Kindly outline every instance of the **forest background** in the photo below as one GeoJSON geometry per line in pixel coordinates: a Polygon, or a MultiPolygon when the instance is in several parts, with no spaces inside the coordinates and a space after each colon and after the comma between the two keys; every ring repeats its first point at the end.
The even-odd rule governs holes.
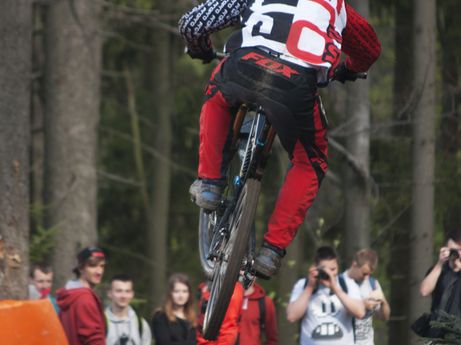
{"type": "MultiPolygon", "coordinates": [[[[29,262],[50,261],[55,271],[55,289],[63,285],[75,264],[75,255],[82,246],[98,243],[109,255],[106,278],[115,273],[128,272],[136,279],[137,306],[147,315],[162,301],[168,275],[178,271],[189,273],[195,286],[202,279],[197,250],[197,208],[189,201],[188,188],[197,174],[198,118],[204,87],[214,64],[206,65],[188,58],[177,32],[177,20],[197,1],[111,0],[2,0],[0,10],[0,298],[26,298],[29,262]]],[[[347,267],[355,250],[368,246],[378,251],[380,259],[377,275],[393,308],[390,322],[377,325],[377,345],[417,344],[408,324],[429,308],[429,299],[420,299],[417,286],[434,261],[446,230],[461,227],[461,184],[460,81],[461,30],[456,1],[353,0],[349,2],[373,24],[382,42],[382,55],[370,71],[368,80],[346,85],[332,85],[321,92],[329,120],[330,161],[328,173],[318,197],[287,256],[279,276],[263,284],[277,305],[281,344],[295,344],[298,327],[285,321],[285,308],[293,283],[305,274],[316,246],[331,244],[341,253],[341,268],[347,267]]],[[[288,165],[286,154],[276,144],[266,174],[256,223],[260,239],[288,165]]],[[[230,29],[213,36],[215,47],[221,50],[230,29]]]]}

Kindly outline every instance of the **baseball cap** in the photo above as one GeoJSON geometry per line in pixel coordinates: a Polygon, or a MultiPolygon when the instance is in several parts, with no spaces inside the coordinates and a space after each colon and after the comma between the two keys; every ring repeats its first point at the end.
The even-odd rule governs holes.
{"type": "Polygon", "coordinates": [[[89,258],[94,257],[105,258],[105,254],[103,250],[101,248],[93,246],[94,247],[87,247],[81,250],[77,255],[77,259],[78,265],[73,270],[74,274],[78,274],[79,270],[79,266],[83,265],[89,258]]]}

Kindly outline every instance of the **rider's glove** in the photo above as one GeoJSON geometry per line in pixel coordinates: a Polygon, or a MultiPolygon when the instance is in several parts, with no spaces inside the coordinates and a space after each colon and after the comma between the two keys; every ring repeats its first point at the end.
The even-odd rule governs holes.
{"type": "Polygon", "coordinates": [[[186,52],[191,58],[196,59],[201,59],[204,64],[208,64],[209,63],[216,58],[216,52],[211,48],[210,50],[204,51],[195,51],[191,50],[188,48],[186,48],[186,52]]]}
{"type": "Polygon", "coordinates": [[[346,67],[344,62],[341,62],[335,70],[334,72],[333,79],[342,83],[345,83],[345,81],[355,81],[358,77],[358,73],[354,72],[350,70],[346,67]]]}

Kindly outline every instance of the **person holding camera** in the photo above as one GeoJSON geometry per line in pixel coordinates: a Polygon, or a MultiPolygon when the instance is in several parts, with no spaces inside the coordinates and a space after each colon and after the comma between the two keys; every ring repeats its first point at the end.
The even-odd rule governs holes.
{"type": "Polygon", "coordinates": [[[117,274],[112,277],[110,281],[110,286],[107,295],[111,302],[105,311],[107,326],[106,345],[151,345],[152,336],[149,325],[144,318],[137,314],[130,304],[135,296],[134,291],[133,280],[128,274],[117,274]]]}
{"type": "Polygon", "coordinates": [[[309,268],[308,277],[298,280],[292,291],[289,304],[287,308],[287,318],[289,322],[295,322],[301,319],[301,328],[300,345],[343,345],[354,344],[354,318],[363,318],[365,314],[365,307],[361,297],[359,288],[355,282],[344,274],[338,275],[338,258],[333,248],[328,246],[324,246],[317,249],[314,259],[315,264],[309,268]]]}
{"type": "Polygon", "coordinates": [[[374,333],[372,321],[375,315],[381,320],[385,321],[389,320],[390,314],[390,307],[385,297],[381,287],[377,279],[371,275],[376,270],[378,263],[378,258],[377,254],[373,249],[362,249],[355,253],[354,258],[351,265],[344,275],[354,280],[359,287],[361,295],[365,305],[366,315],[363,319],[357,319],[355,323],[356,345],[374,345],[374,333]]]}
{"type": "MultiPolygon", "coordinates": [[[[424,297],[432,295],[431,314],[432,319],[437,318],[438,311],[442,311],[461,318],[461,228],[447,232],[445,245],[439,251],[438,260],[421,283],[420,288],[420,294],[424,297]]],[[[431,329],[429,336],[434,337],[442,336],[439,329],[431,329]]]]}

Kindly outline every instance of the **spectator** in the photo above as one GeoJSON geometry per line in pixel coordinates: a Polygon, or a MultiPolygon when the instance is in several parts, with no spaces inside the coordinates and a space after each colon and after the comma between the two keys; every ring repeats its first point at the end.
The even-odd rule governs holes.
{"type": "Polygon", "coordinates": [[[298,280],[293,289],[287,309],[287,319],[291,322],[295,322],[301,319],[301,328],[300,345],[307,345],[345,345],[354,344],[354,337],[353,322],[354,318],[363,318],[365,314],[365,308],[360,295],[360,291],[356,283],[351,279],[343,275],[338,275],[338,261],[337,256],[333,248],[326,246],[318,248],[314,259],[315,266],[310,267],[308,277],[298,280]]]}
{"type": "Polygon", "coordinates": [[[245,290],[243,299],[241,320],[240,321],[240,332],[237,344],[244,345],[277,345],[278,343],[277,323],[274,303],[271,298],[267,296],[263,288],[255,282],[245,290]]]}
{"type": "Polygon", "coordinates": [[[58,314],[59,308],[57,304],[56,300],[51,294],[51,290],[53,278],[53,273],[52,268],[48,265],[40,263],[32,264],[30,272],[30,282],[28,290],[29,290],[29,299],[33,300],[38,299],[49,299],[58,314]]]}
{"type": "Polygon", "coordinates": [[[134,297],[133,281],[131,277],[125,274],[120,274],[112,277],[110,281],[110,287],[108,291],[108,297],[111,301],[110,305],[106,308],[105,312],[107,323],[107,332],[106,341],[107,345],[151,345],[152,336],[149,325],[142,317],[138,316],[130,305],[134,297]]]}
{"type": "Polygon", "coordinates": [[[201,311],[199,319],[199,326],[197,330],[197,345],[235,345],[237,340],[240,328],[239,327],[239,322],[242,314],[243,290],[242,284],[238,282],[235,285],[233,293],[218,335],[217,340],[208,340],[204,338],[202,333],[203,319],[205,314],[206,306],[210,297],[209,286],[205,283],[200,284],[200,293],[199,310],[201,311]]]}
{"type": "MultiPolygon", "coordinates": [[[[461,317],[461,260],[460,256],[461,252],[461,229],[451,231],[447,234],[445,245],[439,251],[438,260],[421,283],[420,288],[421,295],[425,297],[432,294],[431,315],[431,319],[436,320],[438,311],[443,311],[454,316],[461,317]]],[[[429,331],[429,337],[439,337],[443,336],[442,332],[438,329],[434,328],[429,331]]]]}
{"type": "Polygon", "coordinates": [[[105,335],[106,333],[105,320],[101,301],[93,290],[102,280],[106,262],[104,253],[100,248],[94,247],[87,247],[80,251],[77,256],[78,266],[72,271],[76,274],[76,279],[68,281],[65,287],[57,291],[57,299],[60,310],[60,319],[69,342],[69,345],[105,345],[105,335]]]}
{"type": "Polygon", "coordinates": [[[170,278],[168,284],[168,289],[164,303],[154,314],[152,322],[152,329],[156,345],[170,345],[174,344],[181,345],[196,345],[196,315],[194,308],[193,297],[191,293],[191,287],[189,279],[186,275],[179,273],[175,273],[170,278]]]}
{"type": "Polygon", "coordinates": [[[356,319],[355,324],[356,345],[374,345],[374,332],[372,322],[372,318],[375,314],[379,319],[385,321],[389,320],[390,314],[390,307],[385,297],[379,282],[371,274],[376,270],[378,263],[378,257],[376,252],[371,249],[362,249],[355,254],[354,259],[350,267],[343,275],[350,278],[358,284],[362,298],[364,302],[366,310],[366,314],[364,319],[356,319]]]}

